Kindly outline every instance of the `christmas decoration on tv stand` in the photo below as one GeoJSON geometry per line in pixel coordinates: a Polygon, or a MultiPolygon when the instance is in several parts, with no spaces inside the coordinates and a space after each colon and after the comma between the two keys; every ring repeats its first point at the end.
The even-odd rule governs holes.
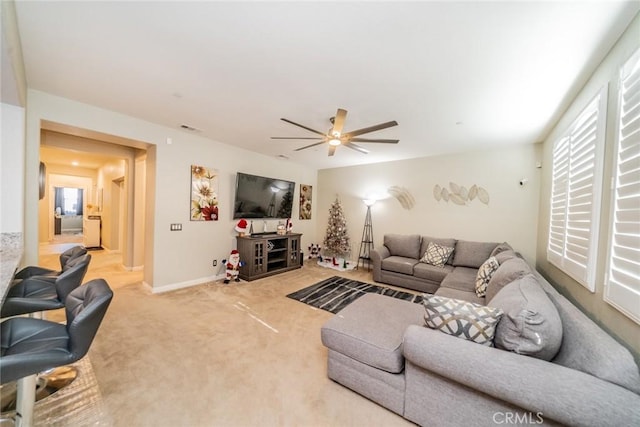
{"type": "Polygon", "coordinates": [[[330,255],[334,256],[338,256],[346,258],[350,251],[350,239],[348,233],[346,221],[339,198],[336,198],[329,211],[328,224],[323,244],[326,252],[330,255]]]}
{"type": "Polygon", "coordinates": [[[245,219],[241,219],[237,224],[235,227],[235,229],[238,233],[239,236],[242,237],[246,234],[248,225],[247,221],[245,219]]]}

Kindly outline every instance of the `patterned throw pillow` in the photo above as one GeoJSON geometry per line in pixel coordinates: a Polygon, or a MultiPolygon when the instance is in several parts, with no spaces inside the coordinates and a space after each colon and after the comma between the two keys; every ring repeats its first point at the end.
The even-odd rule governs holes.
{"type": "Polygon", "coordinates": [[[423,257],[420,261],[429,264],[440,267],[443,267],[453,252],[455,248],[443,246],[433,242],[429,242],[427,249],[423,257]]]}
{"type": "Polygon", "coordinates": [[[448,334],[487,346],[493,346],[493,340],[495,333],[496,327],[503,314],[501,309],[484,306],[461,300],[433,295],[423,294],[423,304],[425,308],[425,325],[432,329],[436,329],[448,334]]]}
{"type": "Polygon", "coordinates": [[[483,297],[486,295],[487,289],[488,284],[493,274],[498,268],[499,264],[496,258],[492,256],[485,261],[480,267],[477,274],[475,285],[475,292],[478,297],[483,297]]]}

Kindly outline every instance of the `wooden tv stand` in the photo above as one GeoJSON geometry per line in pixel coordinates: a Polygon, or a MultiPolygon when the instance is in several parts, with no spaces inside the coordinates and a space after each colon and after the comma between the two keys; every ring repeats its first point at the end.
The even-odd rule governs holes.
{"type": "Polygon", "coordinates": [[[271,233],[266,234],[262,233],[249,236],[237,237],[237,246],[241,260],[244,264],[239,270],[239,277],[244,280],[250,281],[273,275],[302,267],[302,258],[300,242],[302,234],[298,233],[289,233],[282,235],[271,233]]]}

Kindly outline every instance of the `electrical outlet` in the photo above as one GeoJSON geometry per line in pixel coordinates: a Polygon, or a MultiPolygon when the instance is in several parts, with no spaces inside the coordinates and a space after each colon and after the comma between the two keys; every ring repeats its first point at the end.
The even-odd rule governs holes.
{"type": "Polygon", "coordinates": [[[217,265],[217,261],[215,258],[213,261],[213,267],[216,267],[217,265]]]}
{"type": "Polygon", "coordinates": [[[174,223],[170,224],[170,231],[182,231],[182,224],[180,223],[174,223]]]}

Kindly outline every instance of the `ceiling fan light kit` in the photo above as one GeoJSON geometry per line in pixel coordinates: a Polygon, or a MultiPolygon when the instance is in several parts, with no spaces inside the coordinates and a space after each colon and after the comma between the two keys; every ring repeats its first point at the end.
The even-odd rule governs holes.
{"type": "Polygon", "coordinates": [[[339,108],[334,116],[329,119],[332,125],[328,132],[324,133],[282,117],[281,120],[321,136],[317,137],[272,137],[272,139],[279,139],[288,140],[292,139],[307,140],[314,140],[319,141],[309,145],[295,149],[294,151],[299,151],[326,143],[328,144],[328,155],[333,156],[337,147],[341,145],[362,153],[366,155],[369,151],[352,142],[369,143],[377,143],[396,144],[400,141],[396,139],[385,139],[357,138],[357,136],[399,125],[396,121],[391,121],[344,133],[342,133],[346,117],[347,111],[339,108]]]}

